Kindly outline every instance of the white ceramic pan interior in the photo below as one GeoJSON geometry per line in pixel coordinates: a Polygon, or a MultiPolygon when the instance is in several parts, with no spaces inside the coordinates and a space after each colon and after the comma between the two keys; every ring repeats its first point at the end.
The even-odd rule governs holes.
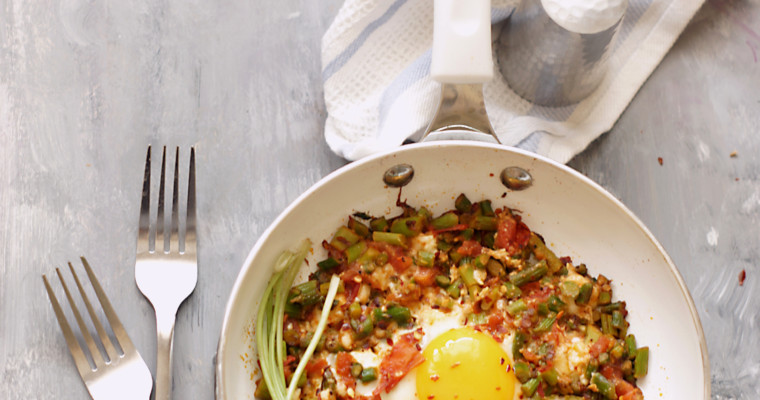
{"type": "MultiPolygon", "coordinates": [[[[464,193],[472,200],[492,199],[495,207],[507,206],[519,210],[528,227],[544,236],[549,246],[559,255],[571,256],[575,263],[586,262],[591,275],[603,274],[612,280],[615,300],[626,300],[629,312],[630,332],[635,333],[639,346],[650,346],[649,374],[639,382],[646,399],[710,399],[709,366],[705,341],[699,320],[690,296],[676,268],[662,248],[636,217],[617,200],[592,181],[564,166],[532,154],[496,145],[459,141],[406,145],[398,151],[375,156],[350,164],[323,179],[289,206],[260,238],[250,253],[235,284],[225,313],[217,357],[217,399],[253,399],[256,357],[253,341],[255,312],[277,256],[284,250],[295,248],[305,237],[317,244],[308,261],[311,267],[326,256],[318,244],[348,220],[348,215],[361,211],[375,216],[396,215],[399,211],[395,206],[398,190],[385,185],[381,178],[386,169],[402,162],[414,166],[415,177],[402,191],[401,198],[414,207],[427,206],[436,214],[452,207],[455,196],[464,193]],[[503,168],[518,165],[533,176],[533,185],[524,191],[509,191],[498,178],[503,168]]],[[[305,278],[308,267],[304,267],[301,278],[305,278]]]]}

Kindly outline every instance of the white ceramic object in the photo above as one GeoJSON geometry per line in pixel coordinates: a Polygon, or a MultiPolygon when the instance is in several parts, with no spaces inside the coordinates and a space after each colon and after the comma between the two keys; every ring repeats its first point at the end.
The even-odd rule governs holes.
{"type": "MultiPolygon", "coordinates": [[[[399,150],[366,158],[339,169],[316,184],[287,208],[261,236],[242,267],[227,304],[217,355],[216,376],[216,399],[252,399],[255,386],[253,378],[255,359],[252,322],[263,290],[271,274],[274,261],[282,251],[296,247],[300,240],[307,238],[318,244],[347,220],[349,214],[360,211],[376,215],[396,215],[399,211],[395,205],[398,189],[387,188],[382,181],[382,175],[387,168],[400,163],[411,164],[415,170],[414,180],[402,190],[401,198],[416,207],[424,205],[436,213],[452,208],[454,197],[463,192],[472,200],[492,199],[495,207],[508,206],[520,210],[528,226],[545,237],[549,246],[560,255],[572,257],[573,261],[586,263],[591,274],[603,274],[612,280],[615,298],[625,300],[629,311],[630,332],[635,334],[639,346],[650,346],[649,375],[638,382],[646,398],[709,400],[710,396],[710,379],[707,349],[700,322],[687,288],[673,263],[651,234],[629,210],[594,182],[567,167],[527,152],[496,145],[461,141],[445,141],[405,146],[399,150]],[[533,185],[524,191],[508,191],[499,180],[500,170],[510,166],[520,166],[533,176],[533,185]]],[[[325,256],[318,245],[308,262],[312,267],[325,256]]]]}
{"type": "Polygon", "coordinates": [[[484,83],[490,81],[493,76],[493,64],[491,46],[490,0],[434,0],[434,25],[431,70],[431,77],[439,83],[462,84],[484,83]]]}
{"type": "Polygon", "coordinates": [[[624,15],[628,5],[628,0],[540,0],[545,11],[554,22],[571,32],[585,34],[591,34],[601,32],[610,28],[618,22],[624,15]]]}

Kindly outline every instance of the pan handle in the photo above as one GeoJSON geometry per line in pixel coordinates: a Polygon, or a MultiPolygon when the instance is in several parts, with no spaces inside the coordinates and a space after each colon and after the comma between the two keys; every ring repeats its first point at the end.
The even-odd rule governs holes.
{"type": "Polygon", "coordinates": [[[491,23],[490,19],[491,5],[491,0],[434,0],[434,25],[431,70],[431,77],[440,83],[459,84],[472,84],[489,82],[493,77],[493,64],[491,46],[491,23]]]}
{"type": "Polygon", "coordinates": [[[490,81],[493,77],[493,62],[491,48],[490,0],[434,0],[434,27],[431,70],[431,77],[442,84],[441,100],[436,114],[422,137],[422,141],[461,139],[500,143],[491,125],[486,112],[481,84],[490,81]]]}

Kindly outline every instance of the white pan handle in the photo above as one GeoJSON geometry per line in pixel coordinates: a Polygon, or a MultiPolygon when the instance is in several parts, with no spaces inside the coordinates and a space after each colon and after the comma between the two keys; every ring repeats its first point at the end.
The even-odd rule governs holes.
{"type": "Polygon", "coordinates": [[[490,81],[493,76],[493,65],[491,47],[491,0],[434,0],[434,36],[432,52],[431,77],[441,83],[464,84],[484,83],[490,81]]]}

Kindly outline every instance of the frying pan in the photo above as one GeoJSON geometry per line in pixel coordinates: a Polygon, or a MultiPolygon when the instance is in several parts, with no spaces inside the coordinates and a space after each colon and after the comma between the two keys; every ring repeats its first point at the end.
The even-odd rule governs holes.
{"type": "MultiPolygon", "coordinates": [[[[627,301],[629,331],[635,334],[639,346],[650,346],[649,374],[638,382],[646,398],[710,399],[710,378],[706,342],[694,304],[679,272],[666,252],[644,225],[619,201],[597,184],[566,166],[532,153],[487,142],[496,140],[478,97],[477,84],[488,80],[492,71],[490,51],[470,51],[478,46],[459,46],[476,36],[490,35],[489,0],[461,2],[454,0],[436,0],[435,5],[435,37],[432,76],[444,84],[442,103],[425,139],[469,137],[477,140],[435,140],[409,145],[354,162],[328,175],[304,193],[282,212],[257,241],[244,263],[232,290],[226,309],[216,357],[216,399],[251,399],[255,388],[254,377],[257,369],[253,335],[256,310],[276,259],[282,251],[295,248],[306,237],[316,244],[329,237],[355,211],[377,216],[398,214],[395,204],[398,195],[414,207],[426,206],[436,215],[452,207],[454,198],[463,192],[472,200],[491,199],[496,207],[506,206],[519,210],[528,227],[544,236],[549,246],[558,254],[586,264],[590,274],[602,274],[611,279],[615,298],[627,301]],[[399,165],[410,165],[415,173],[403,188],[390,187],[383,179],[385,172],[399,165]],[[501,175],[505,171],[524,171],[520,185],[507,187],[501,175]],[[436,47],[447,34],[447,42],[440,59],[436,57],[436,47]],[[458,120],[445,111],[452,110],[466,116],[458,120]]],[[[306,262],[312,266],[327,255],[316,245],[306,262]]],[[[306,279],[310,267],[305,266],[297,279],[306,279]]]]}

